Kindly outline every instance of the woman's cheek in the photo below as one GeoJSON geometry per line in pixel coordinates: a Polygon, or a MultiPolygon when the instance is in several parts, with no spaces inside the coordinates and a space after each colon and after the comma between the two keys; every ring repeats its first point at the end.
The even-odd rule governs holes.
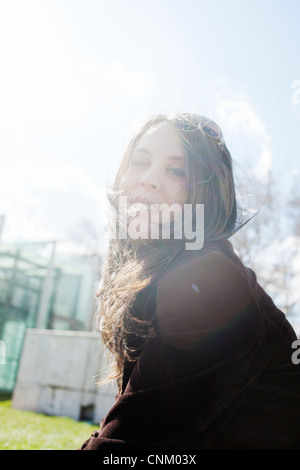
{"type": "Polygon", "coordinates": [[[133,178],[128,175],[122,178],[120,182],[120,186],[119,186],[121,190],[128,191],[133,184],[133,178]]]}

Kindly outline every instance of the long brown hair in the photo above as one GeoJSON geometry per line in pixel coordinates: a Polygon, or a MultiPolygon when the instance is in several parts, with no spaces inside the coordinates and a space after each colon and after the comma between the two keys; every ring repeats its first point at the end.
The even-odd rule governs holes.
{"type": "MultiPolygon", "coordinates": [[[[153,333],[150,326],[149,318],[143,317],[143,313],[134,311],[135,302],[141,292],[153,283],[179,253],[185,249],[184,240],[133,241],[128,238],[124,239],[112,238],[109,242],[103,273],[102,284],[98,294],[98,304],[97,311],[98,325],[105,345],[112,354],[113,360],[111,378],[116,378],[120,390],[125,361],[136,361],[146,338],[153,333]]],[[[115,218],[122,174],[128,169],[132,153],[147,130],[166,121],[176,128],[180,134],[186,155],[186,166],[188,190],[188,204],[204,204],[204,242],[229,238],[244,224],[238,220],[238,215],[231,157],[223,139],[209,136],[200,126],[203,118],[197,115],[176,114],[172,115],[156,114],[145,119],[132,136],[123,156],[112,187],[107,193],[115,218]]]]}

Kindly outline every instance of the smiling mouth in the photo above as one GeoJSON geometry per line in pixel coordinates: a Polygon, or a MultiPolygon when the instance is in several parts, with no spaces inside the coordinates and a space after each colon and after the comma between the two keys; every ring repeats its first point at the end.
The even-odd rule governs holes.
{"type": "Polygon", "coordinates": [[[137,211],[141,211],[146,209],[148,213],[151,212],[161,212],[160,205],[159,203],[155,203],[154,201],[147,197],[143,196],[140,197],[128,198],[128,208],[129,214],[133,209],[134,213],[137,209],[137,211]]]}
{"type": "Polygon", "coordinates": [[[150,207],[151,204],[157,204],[149,198],[144,196],[139,197],[137,196],[133,198],[129,198],[128,202],[129,202],[130,205],[142,204],[150,207]]]}
{"type": "Polygon", "coordinates": [[[146,208],[147,211],[156,212],[160,212],[160,208],[158,203],[154,203],[152,202],[150,203],[144,200],[135,200],[137,201],[133,201],[129,206],[129,210],[141,210],[146,208]]]}

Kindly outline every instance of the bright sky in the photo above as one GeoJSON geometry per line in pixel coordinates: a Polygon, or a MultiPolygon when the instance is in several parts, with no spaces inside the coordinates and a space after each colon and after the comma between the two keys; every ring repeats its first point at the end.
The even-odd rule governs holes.
{"type": "Polygon", "coordinates": [[[133,121],[148,113],[180,111],[203,114],[217,121],[221,126],[234,160],[246,171],[255,170],[262,180],[270,170],[280,189],[289,187],[293,178],[300,173],[300,27],[300,4],[299,0],[91,0],[0,0],[0,215],[6,216],[2,237],[6,241],[66,239],[78,229],[82,219],[94,220],[101,233],[104,206],[104,188],[111,180],[124,143],[124,134],[133,121]]]}

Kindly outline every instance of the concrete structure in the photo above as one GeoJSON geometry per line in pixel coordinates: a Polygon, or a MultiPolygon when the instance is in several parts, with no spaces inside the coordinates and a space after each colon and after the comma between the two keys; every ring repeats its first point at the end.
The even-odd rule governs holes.
{"type": "Polygon", "coordinates": [[[116,389],[110,385],[109,387],[98,386],[94,385],[103,375],[107,367],[106,357],[101,351],[100,340],[89,332],[82,332],[51,330],[28,329],[26,333],[16,383],[13,395],[13,407],[24,410],[28,410],[53,415],[68,416],[76,420],[88,420],[98,424],[113,404],[115,399],[116,389]]]}

